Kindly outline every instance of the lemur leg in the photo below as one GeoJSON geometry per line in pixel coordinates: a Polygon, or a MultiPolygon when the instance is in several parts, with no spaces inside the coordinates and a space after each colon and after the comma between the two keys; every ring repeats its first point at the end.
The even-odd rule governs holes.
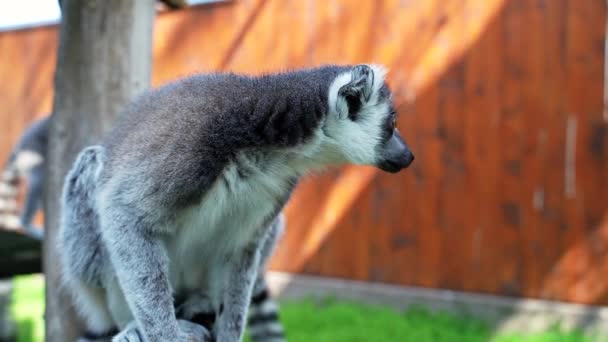
{"type": "Polygon", "coordinates": [[[253,290],[248,320],[248,328],[250,337],[253,342],[281,342],[285,341],[285,336],[283,327],[279,319],[279,309],[278,305],[270,295],[265,278],[265,273],[268,261],[285,229],[285,222],[284,215],[281,213],[273,223],[262,246],[261,253],[260,267],[253,290]]]}
{"type": "Polygon", "coordinates": [[[78,339],[79,342],[92,341],[110,341],[112,337],[118,331],[111,316],[106,303],[105,289],[90,286],[78,280],[71,280],[69,284],[77,309],[85,319],[87,329],[84,336],[78,339]]]}
{"type": "Polygon", "coordinates": [[[229,266],[229,270],[226,281],[222,300],[223,306],[223,310],[220,315],[216,324],[217,332],[217,340],[224,342],[237,342],[242,339],[253,287],[257,275],[260,259],[260,249],[258,244],[245,249],[239,254],[234,256],[229,266]]]}
{"type": "MultiPolygon", "coordinates": [[[[262,245],[261,249],[258,273],[252,294],[248,326],[250,337],[253,342],[281,342],[285,340],[283,329],[278,318],[278,305],[270,296],[264,276],[264,272],[268,259],[272,254],[278,240],[281,236],[285,225],[282,213],[271,225],[262,245]]],[[[185,301],[181,302],[176,309],[177,317],[202,325],[214,334],[214,327],[217,314],[210,299],[203,293],[197,293],[188,295],[185,301]]]]}
{"type": "Polygon", "coordinates": [[[149,342],[174,341],[205,341],[206,329],[201,326],[197,326],[198,330],[191,329],[185,330],[179,328],[175,313],[171,288],[168,276],[168,258],[160,240],[149,233],[154,231],[153,227],[146,225],[144,215],[138,215],[136,211],[128,207],[115,203],[106,208],[106,212],[101,213],[103,238],[106,242],[110,257],[126,301],[139,327],[149,342]]]}
{"type": "Polygon", "coordinates": [[[118,279],[114,278],[105,285],[107,290],[107,301],[110,313],[119,330],[120,329],[124,329],[126,325],[134,320],[134,318],[118,282],[118,279]]]}
{"type": "MultiPolygon", "coordinates": [[[[108,286],[108,301],[110,310],[115,321],[121,326],[128,322],[124,328],[114,336],[111,341],[116,342],[147,342],[133,317],[121,291],[117,280],[115,278],[108,286]]],[[[191,317],[180,316],[178,323],[181,331],[197,335],[203,334],[205,340],[211,341],[211,334],[207,331],[201,331],[201,328],[196,323],[201,323],[192,320],[191,317]]],[[[197,297],[188,302],[189,312],[193,311],[197,312],[211,312],[208,300],[199,302],[197,297]]],[[[202,326],[208,327],[206,324],[202,326]]],[[[177,310],[179,314],[179,308],[177,310]]]]}
{"type": "Polygon", "coordinates": [[[281,212],[275,219],[271,224],[267,233],[261,246],[260,263],[260,271],[263,272],[267,268],[267,264],[274,251],[279,239],[281,238],[284,232],[285,228],[285,215],[281,212]]]}
{"type": "Polygon", "coordinates": [[[250,337],[253,342],[285,342],[285,337],[284,330],[279,318],[279,308],[277,303],[270,295],[263,273],[260,273],[257,278],[252,295],[248,321],[248,328],[250,337]]]}
{"type": "Polygon", "coordinates": [[[43,231],[32,226],[32,222],[35,215],[40,207],[43,193],[44,183],[44,170],[43,166],[38,166],[33,169],[30,172],[29,182],[26,196],[26,200],[21,217],[21,223],[27,233],[36,238],[43,238],[43,231]]]}

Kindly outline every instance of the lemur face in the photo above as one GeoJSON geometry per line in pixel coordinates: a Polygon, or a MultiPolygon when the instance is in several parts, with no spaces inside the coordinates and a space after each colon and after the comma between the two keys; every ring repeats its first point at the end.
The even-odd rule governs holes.
{"type": "Polygon", "coordinates": [[[413,154],[401,136],[396,126],[396,115],[390,90],[384,81],[385,71],[381,66],[373,65],[357,65],[348,72],[341,74],[333,81],[329,91],[329,117],[324,126],[324,134],[333,146],[333,153],[348,162],[356,164],[374,165],[384,171],[394,173],[409,166],[414,159],[413,154]]]}

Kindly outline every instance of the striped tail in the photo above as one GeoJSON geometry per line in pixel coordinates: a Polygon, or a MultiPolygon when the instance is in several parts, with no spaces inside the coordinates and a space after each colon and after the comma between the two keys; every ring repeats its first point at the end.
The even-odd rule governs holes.
{"type": "Polygon", "coordinates": [[[15,230],[21,228],[21,224],[18,211],[17,204],[18,189],[20,181],[19,173],[14,162],[15,160],[13,155],[9,160],[6,166],[0,175],[0,229],[15,230]]]}
{"type": "Polygon", "coordinates": [[[279,307],[277,302],[271,297],[263,275],[260,275],[256,282],[249,311],[248,324],[248,330],[252,342],[282,342],[286,341],[284,330],[279,318],[279,307]]]}

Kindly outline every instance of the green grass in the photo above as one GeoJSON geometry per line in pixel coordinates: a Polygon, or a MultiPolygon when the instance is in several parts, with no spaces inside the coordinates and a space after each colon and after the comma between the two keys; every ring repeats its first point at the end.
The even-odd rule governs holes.
{"type": "Polygon", "coordinates": [[[317,341],[348,342],[397,341],[457,341],[461,342],[476,341],[486,341],[490,333],[489,329],[478,321],[467,319],[461,319],[449,314],[431,314],[421,309],[412,309],[403,315],[387,308],[340,302],[331,300],[323,303],[316,303],[312,301],[282,303],[281,319],[285,326],[290,341],[317,341]]]}
{"type": "MultiPolygon", "coordinates": [[[[329,299],[322,302],[310,300],[281,302],[281,320],[285,326],[289,342],[349,342],[400,341],[429,342],[591,342],[595,340],[577,332],[563,333],[557,328],[538,334],[515,334],[494,336],[492,329],[478,320],[446,313],[433,313],[423,308],[414,308],[402,313],[383,307],[344,302],[329,299]]],[[[43,341],[44,330],[43,323],[43,297],[44,285],[42,277],[38,276],[16,277],[14,284],[14,294],[11,309],[18,326],[18,342],[43,341]]]]}
{"type": "Polygon", "coordinates": [[[309,341],[345,342],[404,341],[427,342],[581,342],[592,342],[593,340],[577,332],[569,333],[562,333],[556,328],[543,333],[526,335],[517,334],[494,336],[493,332],[490,327],[477,320],[446,313],[433,313],[423,308],[412,308],[403,314],[387,308],[329,300],[322,303],[309,300],[296,302],[285,302],[281,304],[281,319],[284,324],[290,342],[309,341]]]}
{"type": "Polygon", "coordinates": [[[43,319],[44,311],[44,280],[42,276],[38,275],[30,276],[16,277],[13,281],[13,291],[11,307],[11,313],[17,324],[17,332],[18,342],[44,341],[44,323],[43,319]]]}

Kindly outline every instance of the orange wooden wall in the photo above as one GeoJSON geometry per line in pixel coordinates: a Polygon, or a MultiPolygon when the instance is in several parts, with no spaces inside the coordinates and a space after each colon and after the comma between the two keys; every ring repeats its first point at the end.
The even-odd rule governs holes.
{"type": "MultiPolygon", "coordinates": [[[[203,6],[161,15],[157,23],[153,83],[158,84],[198,71],[225,70],[253,73],[329,63],[381,62],[390,68],[390,79],[400,114],[399,127],[417,155],[413,167],[398,175],[386,175],[371,168],[349,167],[305,179],[287,208],[289,229],[272,264],[274,269],[391,283],[593,303],[608,304],[608,128],[603,112],[604,49],[606,8],[604,0],[487,0],[365,1],[349,0],[313,1],[244,0],[203,6]]],[[[27,122],[50,110],[57,29],[49,27],[0,34],[0,158],[5,159],[9,147],[27,122]]]]}

